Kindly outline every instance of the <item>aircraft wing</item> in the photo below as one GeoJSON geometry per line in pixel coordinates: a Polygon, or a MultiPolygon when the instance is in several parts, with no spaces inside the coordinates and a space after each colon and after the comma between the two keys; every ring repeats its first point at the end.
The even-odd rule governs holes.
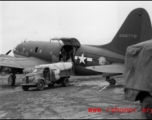
{"type": "Polygon", "coordinates": [[[2,54],[0,54],[0,59],[2,57],[7,58],[5,57],[11,58],[15,57],[13,56],[2,54]]]}
{"type": "Polygon", "coordinates": [[[20,58],[12,57],[8,57],[4,56],[6,57],[0,57],[0,66],[10,67],[17,68],[25,69],[26,68],[32,68],[36,66],[37,65],[43,64],[47,64],[50,62],[46,61],[36,58],[32,57],[26,58],[20,58]]]}
{"type": "Polygon", "coordinates": [[[98,66],[90,66],[85,68],[90,69],[91,69],[91,70],[103,73],[124,73],[124,64],[114,63],[113,64],[98,66]]]}

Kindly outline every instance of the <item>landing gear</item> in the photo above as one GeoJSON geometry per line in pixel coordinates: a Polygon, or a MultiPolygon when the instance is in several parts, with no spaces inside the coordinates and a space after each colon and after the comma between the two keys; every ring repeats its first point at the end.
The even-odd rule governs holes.
{"type": "Polygon", "coordinates": [[[16,75],[14,74],[15,75],[10,75],[8,78],[8,85],[14,86],[15,85],[16,75]]]}
{"type": "Polygon", "coordinates": [[[113,78],[110,79],[109,75],[107,78],[106,76],[106,81],[110,83],[110,85],[115,85],[116,84],[116,80],[113,78]]]}

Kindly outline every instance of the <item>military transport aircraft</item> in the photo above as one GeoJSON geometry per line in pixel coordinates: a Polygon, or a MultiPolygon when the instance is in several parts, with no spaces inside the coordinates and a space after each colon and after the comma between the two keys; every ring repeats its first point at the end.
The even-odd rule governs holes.
{"type": "Polygon", "coordinates": [[[79,41],[75,38],[54,38],[51,40],[47,42],[41,41],[31,41],[23,42],[19,44],[14,48],[13,52],[15,57],[9,57],[5,56],[0,57],[0,66],[6,67],[10,68],[10,73],[12,73],[8,79],[8,83],[11,85],[14,85],[16,76],[15,74],[22,73],[24,69],[28,68],[32,68],[37,65],[43,64],[56,63],[62,61],[67,61],[69,57],[71,54],[71,59],[74,65],[74,68],[73,68],[75,75],[83,76],[104,74],[103,75],[107,78],[106,79],[110,84],[114,85],[116,81],[113,79],[109,77],[113,76],[123,74],[124,66],[124,61],[126,49],[128,46],[144,41],[152,39],[152,30],[150,18],[146,10],[142,8],[138,8],[132,11],[131,11],[119,30],[111,42],[105,45],[81,45],[79,41]],[[63,58],[65,52],[68,57],[63,58]],[[72,53],[69,55],[66,53],[72,53]]]}

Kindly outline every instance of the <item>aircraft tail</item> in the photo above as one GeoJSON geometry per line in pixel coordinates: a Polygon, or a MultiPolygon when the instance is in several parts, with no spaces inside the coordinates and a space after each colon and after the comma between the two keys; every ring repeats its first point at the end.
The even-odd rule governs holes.
{"type": "Polygon", "coordinates": [[[105,45],[102,45],[102,47],[103,47],[122,54],[125,54],[126,50],[127,47],[134,44],[145,41],[152,39],[152,30],[150,18],[146,10],[142,8],[137,8],[130,12],[130,13],[126,19],[117,33],[111,42],[105,45]]]}

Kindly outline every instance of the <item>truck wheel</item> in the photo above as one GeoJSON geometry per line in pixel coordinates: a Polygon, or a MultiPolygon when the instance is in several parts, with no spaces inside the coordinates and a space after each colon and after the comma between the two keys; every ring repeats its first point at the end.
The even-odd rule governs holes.
{"type": "Polygon", "coordinates": [[[48,84],[48,87],[54,87],[54,83],[50,84],[48,84]]]}
{"type": "Polygon", "coordinates": [[[40,91],[44,89],[45,85],[44,81],[43,80],[39,80],[37,84],[37,89],[40,91]]]}
{"type": "Polygon", "coordinates": [[[68,86],[69,82],[68,78],[62,78],[62,86],[64,87],[68,86]]]}
{"type": "Polygon", "coordinates": [[[27,86],[22,86],[22,88],[24,91],[28,91],[29,89],[29,87],[27,86]]]}
{"type": "Polygon", "coordinates": [[[8,85],[14,86],[15,85],[15,81],[16,77],[15,75],[10,75],[8,78],[8,85]]]}
{"type": "Polygon", "coordinates": [[[143,110],[141,110],[142,118],[145,119],[152,119],[152,96],[148,96],[144,98],[141,109],[143,110]]]}

